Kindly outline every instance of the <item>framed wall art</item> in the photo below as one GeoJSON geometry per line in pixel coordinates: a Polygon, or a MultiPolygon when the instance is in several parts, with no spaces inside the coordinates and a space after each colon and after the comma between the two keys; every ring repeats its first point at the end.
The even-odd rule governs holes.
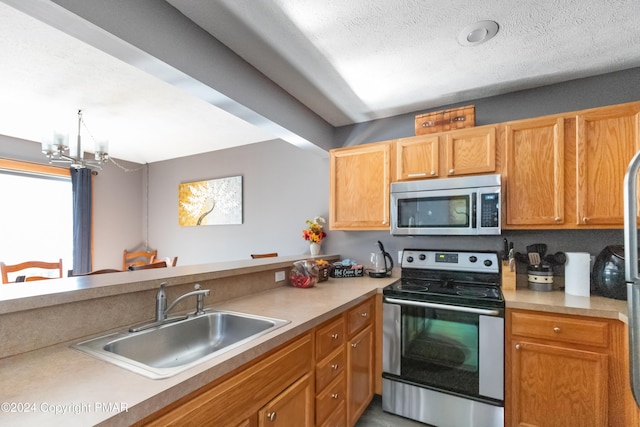
{"type": "Polygon", "coordinates": [[[243,217],[242,204],[242,176],[229,177],[179,184],[178,195],[178,218],[180,226],[220,225],[225,224],[242,224],[243,217]]]}

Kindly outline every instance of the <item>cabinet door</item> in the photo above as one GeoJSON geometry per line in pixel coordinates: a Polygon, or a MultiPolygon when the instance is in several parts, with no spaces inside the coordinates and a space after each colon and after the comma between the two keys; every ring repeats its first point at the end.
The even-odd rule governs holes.
{"type": "Polygon", "coordinates": [[[330,155],[330,228],[337,230],[389,230],[389,223],[391,154],[392,142],[382,142],[353,147],[331,150],[330,155]]]}
{"type": "Polygon", "coordinates": [[[348,392],[347,417],[348,425],[353,426],[371,401],[374,393],[374,379],[373,375],[374,361],[373,357],[374,353],[373,348],[373,331],[372,326],[369,326],[355,336],[348,342],[347,349],[348,378],[347,382],[348,392]]]}
{"type": "Polygon", "coordinates": [[[640,115],[637,104],[600,108],[577,115],[577,200],[577,223],[583,225],[623,225],[623,180],[629,162],[640,147],[640,115]]]}
{"type": "Polygon", "coordinates": [[[479,127],[450,132],[446,136],[446,153],[447,163],[446,176],[455,176],[484,173],[492,173],[496,171],[495,127],[479,127]]]}
{"type": "Polygon", "coordinates": [[[507,164],[506,173],[506,225],[547,225],[564,223],[564,118],[542,118],[509,123],[505,128],[506,160],[507,164]]]}
{"type": "Polygon", "coordinates": [[[593,352],[572,349],[558,346],[539,344],[518,339],[511,348],[513,365],[511,370],[512,380],[511,425],[516,426],[558,427],[563,426],[608,426],[607,396],[608,378],[608,362],[607,355],[593,352]]]}
{"type": "Polygon", "coordinates": [[[438,170],[439,160],[439,136],[422,136],[420,137],[403,138],[396,141],[395,149],[396,155],[396,181],[416,179],[434,178],[439,176],[438,170]]]}
{"type": "Polygon", "coordinates": [[[313,427],[314,405],[313,389],[311,381],[311,376],[307,374],[280,394],[259,411],[258,416],[258,425],[261,427],[313,427]]]}

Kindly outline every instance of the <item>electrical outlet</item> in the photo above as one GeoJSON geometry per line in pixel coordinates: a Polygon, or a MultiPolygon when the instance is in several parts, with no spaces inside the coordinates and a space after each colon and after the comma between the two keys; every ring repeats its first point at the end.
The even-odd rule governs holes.
{"type": "Polygon", "coordinates": [[[285,272],[283,271],[279,271],[275,273],[275,281],[277,282],[286,280],[285,279],[285,272]]]}

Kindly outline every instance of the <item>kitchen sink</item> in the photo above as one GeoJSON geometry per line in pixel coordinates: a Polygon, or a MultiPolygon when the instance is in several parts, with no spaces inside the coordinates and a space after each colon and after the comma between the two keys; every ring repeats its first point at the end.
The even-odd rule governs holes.
{"type": "Polygon", "coordinates": [[[72,347],[103,360],[153,379],[167,378],[192,367],[206,360],[211,359],[289,323],[285,320],[270,318],[235,312],[219,311],[206,311],[204,314],[165,324],[139,332],[118,332],[74,344],[72,347]]]}

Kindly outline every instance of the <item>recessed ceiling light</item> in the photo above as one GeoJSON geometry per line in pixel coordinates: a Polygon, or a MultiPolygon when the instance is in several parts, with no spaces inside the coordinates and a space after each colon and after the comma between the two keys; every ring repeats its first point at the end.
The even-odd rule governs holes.
{"type": "Polygon", "coordinates": [[[497,23],[489,20],[477,22],[466,27],[458,34],[458,42],[463,46],[473,46],[478,45],[492,38],[497,34],[499,27],[497,23]]]}

